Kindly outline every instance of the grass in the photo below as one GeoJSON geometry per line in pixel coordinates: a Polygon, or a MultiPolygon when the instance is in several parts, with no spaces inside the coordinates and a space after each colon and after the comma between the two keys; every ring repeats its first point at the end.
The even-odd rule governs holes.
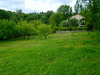
{"type": "Polygon", "coordinates": [[[30,40],[19,38],[15,40],[14,39],[7,42],[5,41],[1,41],[0,44],[0,75],[99,75],[100,73],[100,37],[99,33],[94,32],[90,32],[90,35],[88,35],[88,32],[80,32],[78,33],[66,33],[52,34],[48,36],[48,39],[41,39],[35,36],[31,36],[31,38],[30,40]],[[92,36],[93,34],[94,38],[92,40],[92,36]]]}

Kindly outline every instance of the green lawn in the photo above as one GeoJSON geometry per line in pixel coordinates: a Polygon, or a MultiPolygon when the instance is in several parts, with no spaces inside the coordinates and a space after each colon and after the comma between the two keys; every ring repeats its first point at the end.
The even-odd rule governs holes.
{"type": "Polygon", "coordinates": [[[0,75],[99,75],[100,73],[100,37],[99,33],[94,32],[90,32],[90,35],[88,35],[88,32],[79,32],[77,33],[66,33],[52,34],[48,36],[48,39],[40,39],[40,38],[36,36],[32,36],[30,40],[19,38],[15,40],[14,39],[7,42],[5,41],[1,41],[0,44],[0,75]],[[94,38],[92,40],[92,36],[93,34],[94,38]]]}

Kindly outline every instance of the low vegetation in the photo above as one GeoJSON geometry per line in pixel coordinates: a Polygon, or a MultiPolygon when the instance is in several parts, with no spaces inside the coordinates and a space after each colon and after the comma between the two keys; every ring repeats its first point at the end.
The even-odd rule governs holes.
{"type": "MultiPolygon", "coordinates": [[[[76,31],[87,30],[87,27],[71,27],[71,31],[76,31]]],[[[60,27],[59,26],[58,31],[69,31],[70,29],[70,27],[60,27]]]]}
{"type": "Polygon", "coordinates": [[[45,39],[41,39],[36,36],[32,36],[31,35],[30,40],[24,39],[23,38],[13,39],[7,42],[5,41],[0,42],[0,75],[12,75],[16,74],[17,75],[21,74],[28,75],[41,75],[39,74],[46,75],[75,75],[99,75],[100,73],[100,37],[100,33],[94,32],[89,32],[89,35],[88,32],[80,32],[78,33],[67,33],[53,34],[49,35],[48,39],[44,40],[45,39]],[[91,37],[94,36],[94,38],[91,37]]]}

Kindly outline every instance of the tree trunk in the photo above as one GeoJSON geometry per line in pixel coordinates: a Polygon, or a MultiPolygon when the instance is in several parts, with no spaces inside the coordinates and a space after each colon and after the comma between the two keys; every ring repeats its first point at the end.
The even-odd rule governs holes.
{"type": "Polygon", "coordinates": [[[28,34],[28,38],[29,40],[29,36],[28,34]]]}

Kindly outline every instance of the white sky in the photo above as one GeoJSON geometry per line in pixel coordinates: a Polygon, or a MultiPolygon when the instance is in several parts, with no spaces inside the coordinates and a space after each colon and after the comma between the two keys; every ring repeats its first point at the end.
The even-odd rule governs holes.
{"type": "Polygon", "coordinates": [[[74,7],[76,0],[0,0],[0,9],[10,10],[11,11],[15,11],[17,9],[22,9],[22,11],[26,13],[32,12],[36,11],[34,12],[41,12],[41,11],[45,12],[49,10],[51,10],[55,12],[56,12],[57,8],[64,4],[69,5],[73,7],[74,7]]]}

